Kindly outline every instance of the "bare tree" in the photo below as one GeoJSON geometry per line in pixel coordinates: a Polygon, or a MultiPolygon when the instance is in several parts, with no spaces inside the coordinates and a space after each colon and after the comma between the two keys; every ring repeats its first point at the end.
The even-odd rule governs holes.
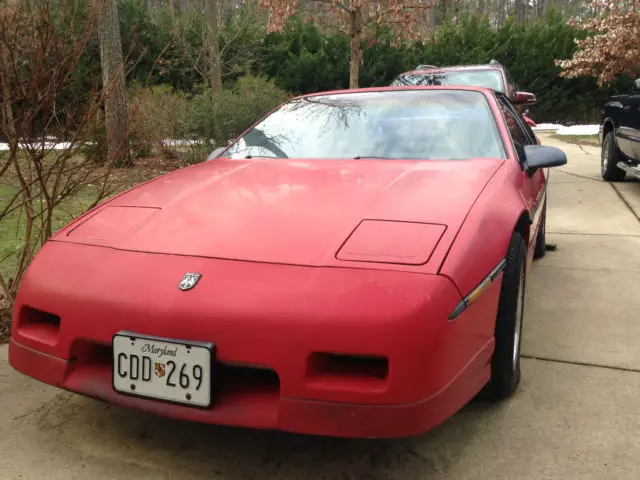
{"type": "Polygon", "coordinates": [[[103,85],[113,90],[106,96],[105,111],[105,121],[107,137],[108,163],[119,167],[132,166],[133,162],[128,136],[129,125],[123,57],[118,14],[117,0],[97,0],[99,9],[101,23],[100,34],[100,51],[103,85]]]}
{"type": "MultiPolygon", "coordinates": [[[[241,5],[230,4],[229,0],[216,0],[218,4],[217,22],[207,16],[205,22],[201,22],[202,13],[213,8],[209,3],[198,7],[185,5],[181,7],[180,13],[176,15],[174,36],[176,44],[180,49],[181,61],[188,60],[193,70],[214,90],[221,88],[223,78],[247,71],[258,59],[262,37],[263,22],[256,10],[256,0],[244,0],[241,5]],[[195,32],[202,38],[202,46],[195,47],[187,38],[195,32]],[[218,32],[214,36],[210,31],[210,25],[218,25],[218,32]]],[[[164,63],[170,65],[173,61],[170,59],[164,63]]]]}
{"type": "MultiPolygon", "coordinates": [[[[428,24],[428,11],[434,4],[436,0],[308,0],[307,4],[314,4],[318,7],[310,20],[319,21],[336,27],[350,37],[350,88],[357,88],[359,84],[359,71],[363,56],[361,42],[366,39],[373,40],[375,28],[385,25],[390,27],[396,32],[395,39],[398,44],[403,40],[417,38],[421,35],[415,27],[421,19],[423,24],[428,24]]],[[[299,10],[299,0],[259,0],[260,7],[269,9],[269,31],[281,30],[289,18],[299,10]]]]}
{"type": "Polygon", "coordinates": [[[0,222],[5,229],[15,228],[18,247],[0,260],[0,296],[11,302],[30,261],[40,247],[54,232],[58,221],[67,216],[66,209],[71,199],[83,190],[87,209],[109,194],[111,174],[108,168],[96,166],[93,148],[82,154],[80,149],[92,141],[92,123],[111,91],[107,83],[101,90],[96,81],[89,95],[75,95],[74,73],[98,23],[97,8],[83,11],[78,2],[70,0],[61,2],[52,0],[33,2],[14,0],[13,9],[3,9],[0,13],[0,78],[3,112],[0,130],[9,143],[8,151],[0,153],[0,181],[6,193],[0,201],[0,222]],[[50,138],[53,133],[64,143],[60,143],[50,138]]]}
{"type": "Polygon", "coordinates": [[[206,37],[207,59],[207,75],[212,91],[220,91],[222,88],[222,77],[220,56],[219,33],[219,9],[218,0],[206,0],[206,10],[207,28],[206,37]]]}

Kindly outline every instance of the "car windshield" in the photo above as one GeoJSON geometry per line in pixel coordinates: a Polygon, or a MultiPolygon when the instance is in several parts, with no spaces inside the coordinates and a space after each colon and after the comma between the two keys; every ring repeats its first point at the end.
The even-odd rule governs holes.
{"type": "Polygon", "coordinates": [[[231,158],[266,157],[310,159],[315,158],[330,159],[343,158],[430,159],[506,158],[496,122],[487,100],[483,93],[467,90],[394,90],[390,91],[330,94],[295,99],[283,105],[265,118],[231,145],[223,155],[231,158]]]}
{"type": "Polygon", "coordinates": [[[492,69],[486,70],[466,70],[454,71],[432,72],[417,72],[404,74],[395,79],[391,84],[393,86],[429,86],[452,85],[465,85],[490,88],[504,93],[504,88],[502,76],[499,71],[492,69]]]}

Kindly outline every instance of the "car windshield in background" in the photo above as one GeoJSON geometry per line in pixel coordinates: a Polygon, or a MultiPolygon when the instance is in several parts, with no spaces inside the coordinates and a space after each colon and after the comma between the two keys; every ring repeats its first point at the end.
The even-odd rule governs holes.
{"type": "Polygon", "coordinates": [[[504,88],[502,76],[499,71],[491,69],[486,70],[468,70],[437,72],[416,72],[401,75],[392,82],[390,86],[430,86],[453,85],[465,85],[490,88],[504,93],[504,88]]]}
{"type": "Polygon", "coordinates": [[[268,116],[234,143],[223,155],[235,158],[254,157],[348,159],[352,158],[427,159],[505,158],[505,152],[493,114],[485,96],[479,92],[460,90],[398,90],[394,91],[330,94],[296,99],[287,103],[268,116]]]}

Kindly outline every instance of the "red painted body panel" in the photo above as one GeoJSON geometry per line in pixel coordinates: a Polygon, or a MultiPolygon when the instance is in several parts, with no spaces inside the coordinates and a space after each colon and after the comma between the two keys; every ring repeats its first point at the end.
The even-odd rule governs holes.
{"type": "Polygon", "coordinates": [[[529,217],[532,224],[527,228],[528,264],[532,261],[536,237],[540,224],[541,207],[536,212],[536,206],[543,201],[546,178],[546,172],[540,170],[530,179],[515,161],[506,164],[491,180],[474,206],[459,233],[439,273],[453,279],[461,292],[468,292],[477,286],[504,256],[513,232],[521,216],[529,217]]]}
{"type": "MultiPolygon", "coordinates": [[[[432,255],[430,251],[425,254],[431,261],[419,270],[436,273],[447,249],[476,198],[489,179],[505,162],[499,159],[476,159],[463,161],[309,160],[260,159],[244,160],[218,159],[169,174],[119,197],[81,221],[60,232],[52,240],[107,246],[127,250],[298,265],[331,266],[345,265],[335,257],[341,246],[363,219],[377,219],[429,223],[447,227],[438,244],[441,248],[432,255]],[[142,214],[132,215],[133,207],[145,207],[142,214]],[[326,199],[340,199],[339,206],[326,199]],[[131,225],[131,218],[138,218],[139,222],[131,225]],[[451,188],[451,184],[459,184],[461,188],[451,188]]],[[[418,233],[416,246],[423,240],[418,233]]],[[[397,225],[403,231],[407,226],[397,225]]]]}
{"type": "MultiPolygon", "coordinates": [[[[521,215],[532,218],[529,241],[538,227],[546,177],[539,171],[531,180],[518,165],[506,126],[500,120],[499,127],[509,158],[448,161],[218,159],[169,174],[125,192],[68,225],[46,243],[27,271],[15,303],[9,361],[14,368],[41,381],[113,403],[186,420],[348,437],[395,437],[420,433],[442,422],[469,401],[489,379],[501,276],[453,322],[448,317],[456,306],[505,256],[508,240],[521,215]],[[215,397],[211,409],[197,409],[117,394],[111,386],[111,340],[120,329],[155,336],[216,344],[215,397]],[[387,369],[382,377],[321,369],[316,359],[323,354],[369,355],[387,359],[387,369]],[[187,271],[203,274],[195,289],[181,292],[176,286],[187,271]],[[33,308],[51,315],[42,323],[33,320],[33,308]],[[269,376],[254,375],[267,369],[269,376]]],[[[483,91],[497,116],[496,98],[485,89],[461,88],[483,91]]]]}
{"type": "MultiPolygon", "coordinates": [[[[14,367],[42,381],[98,398],[196,420],[279,429],[280,409],[287,405],[285,399],[382,406],[394,406],[394,411],[425,401],[453,387],[457,408],[468,401],[469,390],[482,385],[488,376],[487,363],[492,350],[492,337],[487,327],[494,319],[498,285],[453,323],[446,317],[461,298],[452,283],[445,277],[403,272],[289,266],[117,251],[105,248],[48,242],[31,266],[16,301],[11,362],[14,367]],[[207,412],[120,396],[111,391],[110,359],[79,353],[84,344],[109,346],[113,334],[122,329],[155,336],[215,342],[218,362],[269,368],[278,374],[279,387],[275,392],[223,391],[218,405],[207,412]],[[311,353],[326,352],[380,355],[389,357],[389,376],[386,380],[375,381],[316,375],[306,369],[311,353]],[[55,344],[45,344],[36,332],[23,333],[21,308],[32,307],[58,315],[62,319],[55,344]],[[197,288],[187,292],[177,290],[176,281],[187,269],[203,273],[197,288]],[[236,414],[239,407],[248,409],[244,421],[236,414]],[[449,386],[455,378],[465,379],[461,385],[449,386]],[[253,415],[262,419],[257,425],[252,422],[253,415]],[[49,360],[53,366],[42,368],[49,360]]],[[[295,431],[315,433],[304,425],[304,419],[287,419],[295,431]]],[[[396,425],[396,432],[416,433],[416,424],[396,425]]],[[[426,413],[428,425],[445,419],[426,413]]],[[[339,427],[335,434],[345,433],[339,427]]]]}

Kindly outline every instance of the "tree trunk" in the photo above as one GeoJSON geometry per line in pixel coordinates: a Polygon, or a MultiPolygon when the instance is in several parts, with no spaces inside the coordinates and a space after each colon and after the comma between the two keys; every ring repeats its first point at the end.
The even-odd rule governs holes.
{"type": "Polygon", "coordinates": [[[454,25],[458,25],[460,21],[460,16],[461,18],[460,12],[461,8],[459,0],[453,0],[452,4],[453,8],[453,21],[454,25]]]}
{"type": "Polygon", "coordinates": [[[360,7],[357,7],[349,12],[350,22],[349,28],[350,44],[350,72],[349,89],[358,88],[359,84],[359,74],[362,55],[361,42],[361,28],[359,23],[360,7]]]}
{"type": "Polygon", "coordinates": [[[117,6],[117,0],[98,0],[101,9],[100,52],[103,86],[105,94],[105,118],[107,149],[107,159],[109,164],[119,167],[124,167],[133,165],[128,135],[129,131],[129,125],[124,73],[124,67],[117,6]]]}
{"type": "Polygon", "coordinates": [[[515,11],[516,21],[521,24],[525,23],[528,3],[527,5],[526,0],[516,0],[515,3],[515,11]]]}
{"type": "Polygon", "coordinates": [[[208,74],[209,81],[212,91],[220,91],[222,88],[221,67],[219,41],[218,16],[218,0],[207,0],[207,10],[206,15],[208,31],[207,32],[208,74]]]}
{"type": "Polygon", "coordinates": [[[498,22],[498,26],[502,26],[505,22],[508,15],[507,12],[507,1],[505,0],[498,0],[499,10],[498,22]]]}
{"type": "Polygon", "coordinates": [[[477,12],[481,17],[485,17],[487,13],[487,5],[486,0],[478,0],[477,7],[477,12]]]}
{"type": "MultiPolygon", "coordinates": [[[[11,89],[9,83],[10,66],[9,63],[9,53],[6,49],[4,42],[0,47],[0,68],[3,72],[0,72],[0,85],[3,99],[2,106],[2,124],[0,130],[5,135],[12,154],[16,151],[18,142],[15,126],[15,121],[13,113],[13,101],[11,89]]],[[[2,171],[2,165],[0,165],[0,171],[2,171]]]]}
{"type": "Polygon", "coordinates": [[[441,0],[437,3],[436,3],[434,8],[437,13],[437,26],[442,25],[447,19],[451,12],[451,0],[441,0]]]}
{"type": "MultiPolygon", "coordinates": [[[[8,48],[5,42],[0,43],[0,91],[2,95],[2,106],[0,132],[4,134],[10,147],[11,154],[14,154],[17,148],[18,140],[15,125],[15,121],[13,113],[13,100],[10,84],[10,80],[11,68],[8,48]]],[[[16,6],[16,0],[7,0],[5,6],[7,17],[16,6]]],[[[3,165],[0,165],[0,172],[4,169],[3,165]]]]}

